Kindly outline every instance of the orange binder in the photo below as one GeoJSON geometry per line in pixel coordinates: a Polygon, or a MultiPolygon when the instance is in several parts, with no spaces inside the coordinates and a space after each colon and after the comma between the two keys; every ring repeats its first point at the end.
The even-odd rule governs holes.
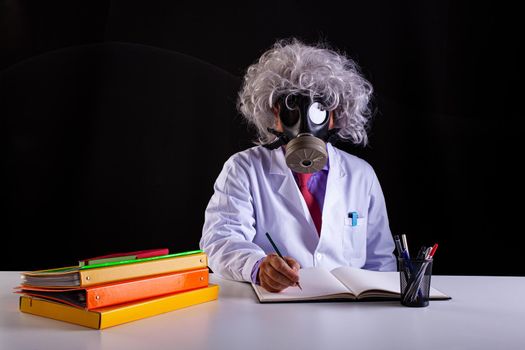
{"type": "Polygon", "coordinates": [[[20,286],[17,293],[58,301],[69,305],[88,309],[88,310],[159,296],[187,291],[208,286],[208,281],[209,273],[208,268],[199,268],[199,269],[152,276],[141,278],[83,288],[78,287],[57,289],[57,288],[34,287],[30,286],[20,286]]]}

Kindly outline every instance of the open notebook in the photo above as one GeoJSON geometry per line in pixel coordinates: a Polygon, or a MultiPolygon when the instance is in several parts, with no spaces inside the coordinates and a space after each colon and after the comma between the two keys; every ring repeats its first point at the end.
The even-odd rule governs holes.
{"type": "MultiPolygon", "coordinates": [[[[386,300],[399,299],[400,295],[400,287],[399,272],[381,272],[366,270],[346,266],[336,268],[330,271],[319,268],[308,268],[300,270],[300,282],[302,290],[297,287],[290,287],[279,293],[273,293],[266,291],[263,287],[253,284],[252,285],[261,303],[274,302],[309,301],[332,300],[342,300],[346,299],[351,300],[386,300]]],[[[442,300],[451,299],[449,296],[431,287],[430,292],[430,299],[437,300],[442,300]]]]}

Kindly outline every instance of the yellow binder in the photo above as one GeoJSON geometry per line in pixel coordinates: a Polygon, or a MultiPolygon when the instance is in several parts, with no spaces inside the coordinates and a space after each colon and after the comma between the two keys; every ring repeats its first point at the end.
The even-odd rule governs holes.
{"type": "Polygon", "coordinates": [[[121,265],[85,270],[80,270],[80,285],[84,287],[112,281],[126,280],[139,277],[166,273],[186,270],[207,267],[207,255],[203,253],[179,257],[154,260],[146,262],[142,262],[134,264],[121,265]]]}
{"type": "Polygon", "coordinates": [[[26,313],[50,318],[80,325],[96,329],[102,329],[175,310],[193,305],[210,301],[218,298],[219,286],[211,283],[208,287],[197,289],[191,291],[174,294],[157,298],[153,298],[131,303],[91,310],[87,310],[51,301],[25,296],[20,296],[20,311],[26,313]]]}
{"type": "Polygon", "coordinates": [[[42,270],[22,273],[24,280],[23,285],[51,287],[86,287],[106,283],[148,276],[202,268],[207,267],[208,262],[206,253],[202,253],[204,252],[181,256],[163,256],[146,259],[132,263],[118,263],[105,267],[88,268],[70,267],[48,270],[42,270]]]}

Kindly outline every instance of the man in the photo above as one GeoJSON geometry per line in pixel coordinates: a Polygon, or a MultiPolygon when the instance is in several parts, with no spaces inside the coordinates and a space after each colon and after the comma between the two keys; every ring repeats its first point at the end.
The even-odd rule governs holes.
{"type": "Polygon", "coordinates": [[[394,244],[389,227],[384,197],[377,178],[371,166],[363,160],[335,148],[330,143],[341,140],[367,145],[366,127],[370,118],[369,100],[372,92],[371,84],[363,78],[354,62],[342,55],[321,46],[308,46],[295,39],[288,41],[279,41],[248,68],[239,96],[238,109],[258,131],[258,145],[234,155],[226,162],[214,186],[214,193],[207,207],[200,246],[209,256],[209,264],[214,272],[226,278],[257,283],[273,293],[295,286],[299,281],[299,268],[312,267],[334,268],[338,266],[348,266],[381,271],[392,271],[397,268],[393,254],[394,244]],[[286,259],[279,258],[266,236],[267,231],[286,259]]]}

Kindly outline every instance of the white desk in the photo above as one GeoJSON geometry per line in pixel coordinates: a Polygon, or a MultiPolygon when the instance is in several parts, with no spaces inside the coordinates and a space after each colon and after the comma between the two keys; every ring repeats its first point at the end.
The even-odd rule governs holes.
{"type": "Polygon", "coordinates": [[[406,308],[395,302],[259,304],[250,285],[212,277],[212,282],[221,285],[219,300],[110,328],[101,331],[18,312],[18,296],[12,293],[12,288],[19,283],[18,272],[0,272],[0,350],[48,349],[57,350],[121,349],[125,350],[142,349],[154,350],[167,349],[250,349],[385,349],[389,348],[406,350],[453,349],[525,349],[525,277],[432,276],[432,285],[453,297],[450,301],[432,301],[428,308],[406,308]]]}

